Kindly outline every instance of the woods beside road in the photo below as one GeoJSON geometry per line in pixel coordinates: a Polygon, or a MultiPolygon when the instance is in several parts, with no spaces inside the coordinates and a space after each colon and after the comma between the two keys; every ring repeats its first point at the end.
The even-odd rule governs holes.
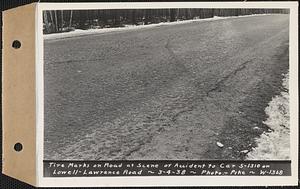
{"type": "Polygon", "coordinates": [[[44,145],[45,159],[93,160],[174,159],[243,159],[252,148],[256,146],[255,141],[264,131],[268,132],[268,127],[262,122],[267,119],[264,110],[273,97],[280,94],[283,75],[288,72],[289,64],[288,52],[289,44],[289,15],[275,14],[202,22],[197,22],[128,31],[123,31],[44,41],[45,113],[45,141],[44,145]]]}
{"type": "Polygon", "coordinates": [[[221,17],[235,16],[259,14],[289,14],[289,9],[267,9],[259,8],[261,9],[237,8],[232,9],[216,8],[212,9],[206,8],[178,8],[176,9],[115,9],[81,10],[49,10],[43,11],[43,31],[45,34],[67,32],[76,29],[80,29],[85,30],[95,28],[107,28],[124,27],[127,25],[145,25],[166,22],[172,22],[184,20],[198,19],[211,18],[216,16],[221,17]]]}

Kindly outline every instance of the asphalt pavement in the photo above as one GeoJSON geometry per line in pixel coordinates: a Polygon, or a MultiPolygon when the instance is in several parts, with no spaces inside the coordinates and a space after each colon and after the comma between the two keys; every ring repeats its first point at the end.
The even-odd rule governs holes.
{"type": "Polygon", "coordinates": [[[101,160],[136,159],[243,159],[248,151],[255,146],[255,138],[268,129],[263,123],[266,118],[264,110],[268,103],[280,90],[282,75],[288,71],[289,15],[266,15],[172,25],[126,31],[122,31],[53,40],[45,40],[44,48],[45,106],[45,159],[101,160]]]}

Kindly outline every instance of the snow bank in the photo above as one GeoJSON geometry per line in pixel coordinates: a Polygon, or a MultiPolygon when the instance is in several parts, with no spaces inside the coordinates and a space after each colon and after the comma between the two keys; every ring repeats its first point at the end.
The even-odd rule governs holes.
{"type": "Polygon", "coordinates": [[[289,76],[290,75],[286,74],[283,80],[283,86],[285,90],[279,95],[274,97],[266,108],[265,111],[268,116],[267,120],[264,122],[272,131],[267,133],[263,133],[256,141],[258,146],[251,151],[247,156],[247,159],[252,160],[256,159],[257,160],[263,159],[264,160],[281,160],[290,159],[290,140],[289,107],[289,99],[288,86],[289,76]]]}
{"type": "Polygon", "coordinates": [[[54,39],[59,39],[75,37],[87,35],[92,34],[97,34],[111,32],[120,31],[135,30],[145,28],[150,28],[168,25],[187,24],[185,23],[201,22],[210,21],[227,19],[232,18],[246,17],[257,16],[263,16],[268,14],[254,14],[252,15],[245,15],[237,16],[221,17],[215,16],[211,18],[200,19],[186,20],[171,22],[164,22],[155,24],[143,25],[125,25],[125,27],[112,28],[92,29],[85,30],[77,29],[74,31],[62,33],[44,34],[43,36],[45,40],[54,39]]]}

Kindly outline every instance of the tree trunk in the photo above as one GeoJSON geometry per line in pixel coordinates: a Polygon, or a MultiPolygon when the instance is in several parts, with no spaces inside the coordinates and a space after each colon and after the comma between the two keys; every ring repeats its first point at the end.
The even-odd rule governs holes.
{"type": "Polygon", "coordinates": [[[51,32],[49,27],[49,23],[47,15],[47,11],[43,11],[43,15],[45,26],[46,33],[50,33],[51,32]]]}
{"type": "Polygon", "coordinates": [[[135,25],[137,24],[136,17],[136,10],[134,9],[133,8],[131,16],[132,24],[135,25]]]}
{"type": "Polygon", "coordinates": [[[59,29],[58,28],[58,22],[57,24],[58,20],[57,18],[57,14],[56,10],[54,10],[55,24],[55,30],[57,33],[59,29]]]}
{"type": "Polygon", "coordinates": [[[73,10],[71,10],[70,15],[69,23],[69,27],[72,27],[72,20],[73,14],[73,10]]]}
{"type": "Polygon", "coordinates": [[[64,19],[63,10],[61,10],[61,32],[63,29],[64,23],[64,19]]]}
{"type": "Polygon", "coordinates": [[[174,22],[176,20],[176,16],[175,13],[176,15],[176,10],[175,9],[171,9],[170,12],[170,22],[174,22]]]}

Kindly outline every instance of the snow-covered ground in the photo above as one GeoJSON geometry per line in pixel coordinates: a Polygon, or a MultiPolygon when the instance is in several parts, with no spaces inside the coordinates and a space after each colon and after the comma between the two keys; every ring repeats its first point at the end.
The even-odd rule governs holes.
{"type": "Polygon", "coordinates": [[[269,159],[276,160],[281,160],[290,159],[290,128],[289,117],[290,119],[289,112],[289,95],[288,91],[289,85],[288,86],[289,78],[289,74],[286,74],[283,80],[284,91],[282,91],[280,95],[274,97],[266,108],[265,111],[268,116],[267,120],[263,123],[269,127],[271,132],[266,132],[261,135],[256,141],[258,146],[251,151],[247,156],[247,159],[251,160],[258,159],[271,160],[269,159]]]}
{"type": "Polygon", "coordinates": [[[69,32],[59,33],[48,34],[44,34],[44,39],[58,39],[74,37],[92,34],[97,34],[111,32],[117,31],[132,30],[140,29],[145,28],[150,28],[167,25],[173,25],[190,23],[195,22],[202,22],[209,21],[226,19],[233,18],[245,17],[256,16],[263,16],[267,14],[254,14],[252,15],[245,15],[237,16],[221,17],[215,16],[211,18],[199,19],[188,20],[184,20],[173,22],[164,22],[155,24],[143,25],[125,25],[125,27],[112,28],[92,29],[85,30],[77,29],[73,31],[69,32]]]}

